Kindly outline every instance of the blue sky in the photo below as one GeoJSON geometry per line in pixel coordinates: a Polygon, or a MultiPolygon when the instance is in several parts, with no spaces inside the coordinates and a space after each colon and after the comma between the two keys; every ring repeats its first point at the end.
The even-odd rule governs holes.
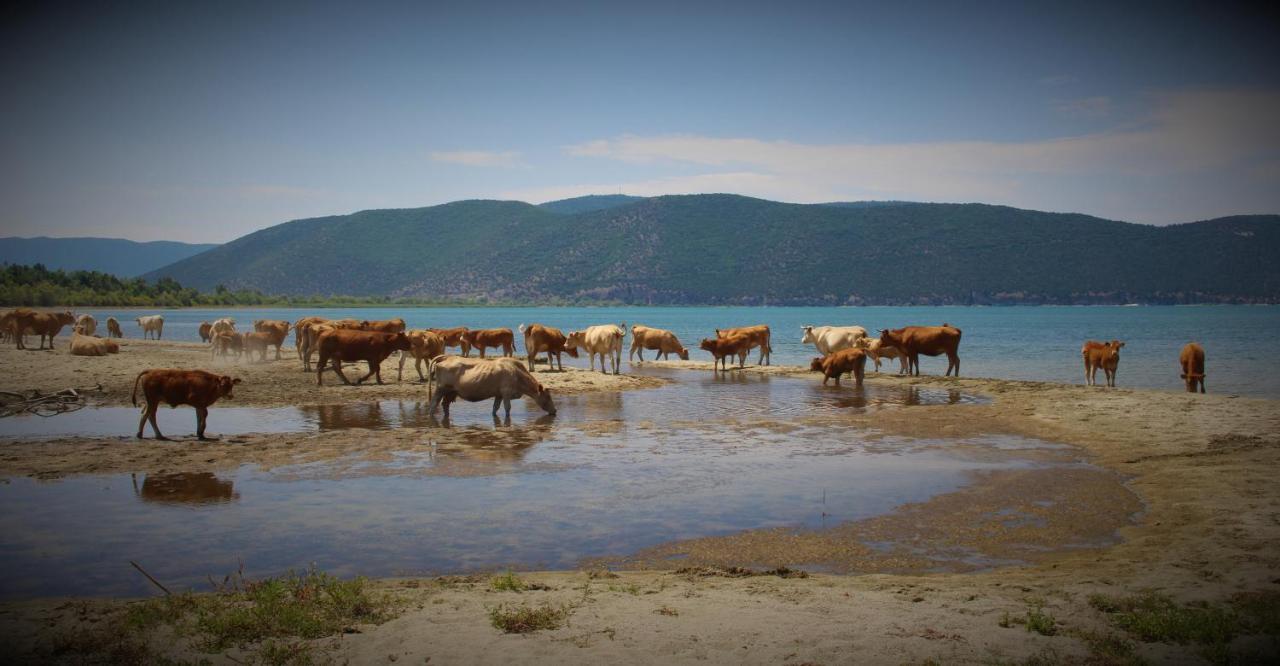
{"type": "Polygon", "coordinates": [[[0,30],[4,95],[0,118],[0,235],[82,235],[220,242],[290,219],[374,208],[426,206],[466,198],[514,198],[537,202],[589,193],[731,192],[793,202],[871,199],[987,202],[1161,224],[1243,213],[1280,213],[1280,47],[1277,17],[1213,5],[1048,3],[559,3],[351,4],[209,3],[44,4],[6,17],[0,30]]]}

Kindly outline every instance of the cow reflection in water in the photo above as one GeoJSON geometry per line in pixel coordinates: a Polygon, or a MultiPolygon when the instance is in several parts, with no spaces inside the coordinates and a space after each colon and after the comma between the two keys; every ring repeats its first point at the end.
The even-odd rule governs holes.
{"type": "Polygon", "coordinates": [[[858,409],[885,405],[908,406],[948,404],[953,405],[963,401],[963,395],[960,391],[952,389],[947,390],[944,399],[941,391],[933,391],[923,396],[919,388],[914,386],[869,389],[863,388],[856,388],[851,391],[832,387],[824,389],[819,385],[815,385],[815,397],[827,402],[839,409],[858,409]]]}
{"type": "Polygon", "coordinates": [[[480,476],[493,473],[507,467],[520,464],[535,445],[551,436],[553,430],[550,424],[553,418],[548,415],[541,418],[532,426],[491,429],[481,426],[468,426],[450,427],[445,424],[450,436],[433,441],[433,466],[438,473],[453,475],[480,476]]]}
{"type": "Polygon", "coordinates": [[[372,402],[370,403],[349,403],[322,405],[302,406],[298,407],[304,414],[315,422],[319,430],[323,431],[353,428],[378,429],[389,429],[393,424],[384,411],[381,403],[372,402]]]}
{"type": "Polygon", "coordinates": [[[136,474],[132,476],[135,493],[141,500],[149,502],[192,504],[222,503],[239,500],[239,493],[235,492],[232,481],[221,479],[211,473],[147,474],[139,488],[136,474]]]}

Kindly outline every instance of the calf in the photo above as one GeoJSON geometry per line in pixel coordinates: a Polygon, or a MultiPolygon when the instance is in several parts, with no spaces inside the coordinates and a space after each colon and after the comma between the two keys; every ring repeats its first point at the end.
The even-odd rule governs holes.
{"type": "Polygon", "coordinates": [[[1126,344],[1118,340],[1102,343],[1090,340],[1084,343],[1081,352],[1085,368],[1086,384],[1092,386],[1096,385],[1096,372],[1100,367],[1104,372],[1107,387],[1115,387],[1116,373],[1120,356],[1119,350],[1126,344]]]}
{"type": "Polygon", "coordinates": [[[1205,353],[1203,348],[1199,343],[1190,342],[1182,348],[1180,355],[1181,377],[1184,381],[1188,392],[1196,392],[1197,385],[1200,393],[1205,393],[1205,353]]]}
{"type": "Polygon", "coordinates": [[[607,356],[612,363],[613,367],[613,374],[618,375],[622,348],[622,341],[625,336],[625,322],[620,326],[612,324],[590,326],[584,330],[571,332],[566,339],[566,348],[582,349],[588,352],[592,371],[594,368],[594,361],[597,354],[601,359],[601,373],[607,373],[605,362],[607,356]]]}
{"type": "Polygon", "coordinates": [[[119,345],[111,340],[75,333],[72,337],[70,344],[70,354],[80,356],[104,356],[119,352],[119,345]]]}
{"type": "Polygon", "coordinates": [[[442,328],[427,328],[426,330],[440,335],[444,340],[446,348],[455,347],[459,347],[463,357],[469,357],[470,346],[464,336],[469,329],[466,327],[455,327],[446,329],[442,328]]]}
{"type": "Polygon", "coordinates": [[[727,337],[738,334],[746,336],[750,344],[748,349],[760,347],[760,354],[757,365],[771,365],[771,331],[767,325],[750,326],[726,329],[716,329],[716,337],[727,337]]]}
{"type": "Polygon", "coordinates": [[[876,372],[880,372],[881,358],[896,359],[900,362],[899,374],[907,374],[909,370],[907,357],[896,347],[885,345],[880,338],[863,337],[858,339],[855,347],[866,351],[868,356],[874,363],[876,372]]]}
{"type": "Polygon", "coordinates": [[[538,353],[547,352],[548,369],[555,369],[557,364],[563,372],[562,353],[567,353],[574,358],[578,357],[577,347],[567,346],[567,338],[560,329],[545,326],[538,324],[532,324],[527,327],[522,323],[517,328],[524,334],[524,343],[530,372],[535,371],[535,361],[538,353]]]}
{"type": "Polygon", "coordinates": [[[407,357],[412,356],[415,360],[415,370],[419,373],[420,380],[426,381],[427,377],[423,375],[421,365],[424,360],[427,364],[428,375],[430,373],[433,359],[444,354],[444,341],[441,336],[428,330],[411,330],[405,334],[411,344],[408,352],[401,352],[400,357],[397,381],[402,381],[403,370],[407,357]]]}
{"type": "Polygon", "coordinates": [[[107,317],[106,324],[108,332],[108,337],[113,338],[122,338],[124,337],[118,321],[113,317],[107,317]]]}
{"type": "Polygon", "coordinates": [[[136,437],[142,439],[146,422],[150,421],[156,440],[165,440],[156,423],[156,412],[161,402],[171,406],[190,405],[195,409],[197,418],[197,439],[207,440],[204,434],[207,422],[208,407],[222,397],[231,399],[234,385],[241,383],[240,379],[199,370],[163,369],[152,369],[141,372],[136,378],[131,399],[133,405],[137,406],[138,389],[141,384],[146,404],[141,417],[136,437]]]}
{"type": "Polygon", "coordinates": [[[864,379],[867,354],[863,349],[853,348],[840,350],[822,357],[812,359],[810,366],[811,371],[820,371],[824,374],[823,385],[827,385],[828,379],[835,379],[835,386],[840,386],[840,376],[845,373],[852,373],[857,387],[861,387],[864,379]]]}
{"type": "Polygon", "coordinates": [[[882,345],[896,348],[907,357],[909,374],[919,375],[919,355],[936,356],[945,354],[948,359],[947,377],[953,372],[959,377],[960,363],[958,349],[962,334],[961,330],[944,323],[941,327],[913,326],[891,330],[882,330],[880,338],[882,345]]]}
{"type": "Polygon", "coordinates": [[[457,397],[472,403],[493,398],[493,413],[495,417],[500,406],[505,406],[505,415],[509,420],[512,400],[528,394],[546,413],[554,415],[556,410],[549,390],[542,386],[520,362],[512,358],[474,359],[441,356],[435,359],[431,373],[432,379],[437,387],[428,408],[428,414],[434,414],[437,406],[443,403],[445,418],[449,417],[449,406],[457,397]]]}
{"type": "Polygon", "coordinates": [[[715,360],[713,364],[713,373],[723,366],[723,370],[727,371],[727,360],[730,356],[737,355],[739,359],[739,368],[745,367],[745,359],[752,346],[751,341],[748,336],[739,334],[726,337],[705,338],[701,341],[700,348],[711,353],[715,360]]]}
{"type": "Polygon", "coordinates": [[[333,361],[333,369],[346,385],[352,385],[341,369],[341,362],[366,361],[370,371],[356,382],[360,383],[374,375],[378,384],[382,384],[380,369],[382,362],[395,351],[407,351],[411,349],[410,342],[404,333],[386,333],[341,329],[326,332],[320,336],[317,345],[319,356],[316,368],[317,384],[323,386],[323,373],[329,362],[333,361]]]}
{"type": "Polygon", "coordinates": [[[629,361],[636,355],[643,363],[643,350],[655,350],[655,359],[659,356],[669,358],[669,353],[676,353],[681,360],[689,360],[689,353],[674,334],[667,330],[647,327],[639,325],[632,325],[632,342],[629,354],[629,361]]]}
{"type": "MultiPolygon", "coordinates": [[[[485,352],[487,347],[502,348],[504,357],[512,357],[514,353],[514,333],[508,328],[469,330],[463,333],[463,338],[468,344],[470,348],[478,349],[480,358],[485,358],[485,352]]],[[[464,351],[464,356],[469,355],[469,349],[464,351]]]]}

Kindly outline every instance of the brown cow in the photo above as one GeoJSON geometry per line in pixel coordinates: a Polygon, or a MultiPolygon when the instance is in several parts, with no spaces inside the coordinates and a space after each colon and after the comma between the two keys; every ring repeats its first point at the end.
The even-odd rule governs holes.
{"type": "Polygon", "coordinates": [[[739,368],[745,367],[745,359],[752,346],[749,336],[739,334],[727,337],[705,338],[700,342],[700,348],[711,353],[715,359],[713,366],[713,372],[719,370],[721,365],[727,372],[727,358],[734,355],[739,356],[739,368]]]}
{"type": "Polygon", "coordinates": [[[766,324],[727,329],[716,329],[716,337],[727,337],[740,334],[748,338],[750,345],[748,349],[760,347],[760,354],[757,365],[771,365],[771,330],[766,324]]]}
{"type": "Polygon", "coordinates": [[[954,369],[955,377],[959,376],[960,364],[958,349],[962,334],[961,330],[945,323],[941,327],[913,326],[891,330],[882,330],[880,338],[882,346],[891,346],[905,354],[908,360],[908,374],[919,375],[919,355],[936,356],[944,354],[948,357],[948,367],[945,376],[950,376],[954,369]]]}
{"type": "Polygon", "coordinates": [[[401,318],[395,318],[390,320],[373,321],[367,320],[360,322],[360,330],[373,332],[396,333],[403,333],[406,329],[405,321],[401,318]]]}
{"type": "Polygon", "coordinates": [[[256,331],[254,332],[241,334],[241,338],[243,347],[244,354],[248,356],[252,362],[253,353],[257,353],[259,357],[259,362],[267,362],[266,354],[268,347],[277,342],[276,331],[256,331]]]}
{"type": "Polygon", "coordinates": [[[304,340],[306,336],[306,329],[314,324],[323,323],[330,321],[326,318],[313,316],[307,316],[299,319],[292,325],[295,332],[295,350],[299,358],[302,359],[304,352],[304,340]]]}
{"type": "Polygon", "coordinates": [[[1115,378],[1120,355],[1119,351],[1126,343],[1116,340],[1104,343],[1090,340],[1084,343],[1081,352],[1085,368],[1086,384],[1092,386],[1096,385],[1096,373],[1099,368],[1103,369],[1107,387],[1115,387],[1115,378]]]}
{"type": "MultiPolygon", "coordinates": [[[[497,328],[495,329],[488,329],[468,330],[461,335],[471,349],[478,349],[480,358],[485,358],[486,347],[502,348],[504,357],[512,357],[514,353],[514,335],[510,328],[497,328]]],[[[464,356],[469,356],[469,349],[464,348],[464,356]]]]}
{"type": "Polygon", "coordinates": [[[1203,348],[1199,343],[1190,342],[1182,348],[1180,355],[1181,377],[1184,381],[1188,392],[1195,392],[1198,385],[1200,393],[1205,393],[1205,353],[1203,348]]]}
{"type": "Polygon", "coordinates": [[[334,330],[360,330],[360,322],[353,319],[344,319],[340,320],[331,320],[320,323],[314,323],[307,326],[304,334],[302,358],[305,372],[312,372],[311,361],[312,354],[318,350],[318,340],[323,333],[334,330]]]}
{"type": "Polygon", "coordinates": [[[269,336],[269,340],[268,344],[275,347],[275,360],[281,360],[281,348],[290,327],[290,322],[283,320],[257,320],[253,323],[255,332],[265,333],[269,336]]]}
{"type": "Polygon", "coordinates": [[[676,353],[681,360],[689,360],[689,353],[674,334],[667,330],[647,327],[639,325],[632,325],[632,343],[629,353],[629,362],[633,355],[638,355],[639,360],[643,362],[643,350],[652,350],[656,352],[655,359],[659,356],[665,359],[669,357],[669,353],[676,353]]]}
{"type": "Polygon", "coordinates": [[[233,385],[241,383],[241,379],[200,370],[164,369],[152,369],[141,372],[135,380],[131,402],[136,407],[139,382],[142,387],[146,405],[141,417],[136,437],[141,440],[146,422],[150,421],[157,440],[165,440],[156,423],[156,413],[161,402],[171,406],[190,405],[195,408],[197,417],[197,439],[207,440],[204,434],[207,422],[208,407],[222,397],[232,398],[233,385]]]}
{"type": "Polygon", "coordinates": [[[123,338],[122,330],[118,321],[113,317],[108,317],[106,320],[106,324],[109,338],[123,338]]]}
{"type": "Polygon", "coordinates": [[[543,352],[547,352],[547,361],[549,369],[555,369],[558,363],[559,370],[563,372],[562,353],[567,353],[573,358],[578,358],[578,351],[576,346],[566,346],[567,339],[564,333],[559,329],[538,324],[532,324],[527,327],[522,323],[517,328],[524,334],[524,343],[530,372],[535,371],[535,362],[537,354],[543,352]],[[553,355],[555,362],[553,365],[553,355]]]}
{"type": "Polygon", "coordinates": [[[44,342],[47,337],[50,349],[54,349],[54,340],[57,334],[66,326],[74,324],[75,318],[69,311],[57,313],[38,313],[24,314],[17,317],[16,329],[20,332],[18,336],[18,348],[26,349],[21,336],[29,330],[32,335],[41,335],[40,349],[44,349],[44,342]]]}
{"type": "Polygon", "coordinates": [[[444,354],[444,339],[439,335],[428,330],[416,329],[405,333],[410,343],[410,349],[407,353],[401,351],[398,372],[397,381],[402,381],[403,368],[407,359],[410,354],[415,360],[415,369],[418,373],[421,381],[426,381],[427,377],[422,373],[421,364],[426,360],[428,373],[432,370],[432,359],[444,354]]]}
{"type": "Polygon", "coordinates": [[[456,327],[447,329],[441,328],[430,328],[424,329],[437,334],[444,338],[446,348],[455,347],[460,347],[461,355],[465,357],[469,356],[470,346],[463,335],[469,330],[467,327],[456,327]]]}
{"type": "Polygon", "coordinates": [[[391,333],[371,332],[343,329],[324,332],[317,342],[319,357],[316,368],[317,384],[323,386],[323,373],[329,362],[333,361],[333,369],[347,386],[352,384],[341,370],[341,362],[367,361],[370,372],[358,380],[357,385],[371,376],[375,376],[378,384],[382,384],[380,369],[382,362],[395,351],[407,351],[411,349],[411,345],[404,333],[391,333]]]}
{"type": "Polygon", "coordinates": [[[198,331],[201,341],[207,343],[211,341],[213,335],[212,332],[212,325],[209,321],[205,321],[200,324],[198,331]]]}
{"type": "Polygon", "coordinates": [[[810,367],[811,371],[820,371],[824,374],[823,385],[827,385],[828,380],[834,378],[836,386],[840,386],[840,376],[845,373],[852,373],[857,387],[861,387],[864,379],[867,354],[863,349],[853,348],[836,351],[823,357],[813,358],[810,367]]]}
{"type": "Polygon", "coordinates": [[[211,348],[211,357],[233,354],[238,358],[242,356],[244,351],[244,343],[243,334],[232,332],[224,332],[213,335],[210,342],[211,348]]]}
{"type": "Polygon", "coordinates": [[[17,348],[21,349],[25,348],[23,337],[32,332],[28,329],[19,325],[20,320],[25,321],[29,324],[28,316],[35,315],[37,311],[27,308],[17,308],[6,313],[0,317],[0,329],[6,337],[10,338],[17,343],[17,348]]]}

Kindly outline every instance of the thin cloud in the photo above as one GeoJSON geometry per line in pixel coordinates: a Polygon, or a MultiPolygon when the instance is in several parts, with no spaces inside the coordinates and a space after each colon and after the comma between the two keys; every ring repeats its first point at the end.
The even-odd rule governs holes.
{"type": "Polygon", "coordinates": [[[1112,108],[1111,98],[1104,96],[1095,96],[1086,98],[1066,100],[1053,100],[1052,105],[1055,110],[1064,115],[1076,117],[1098,118],[1110,115],[1112,108]]]}
{"type": "Polygon", "coordinates": [[[453,151],[449,152],[430,152],[430,158],[434,161],[476,167],[501,168],[517,168],[525,166],[520,152],[512,151],[499,152],[483,151],[453,151]]]}

